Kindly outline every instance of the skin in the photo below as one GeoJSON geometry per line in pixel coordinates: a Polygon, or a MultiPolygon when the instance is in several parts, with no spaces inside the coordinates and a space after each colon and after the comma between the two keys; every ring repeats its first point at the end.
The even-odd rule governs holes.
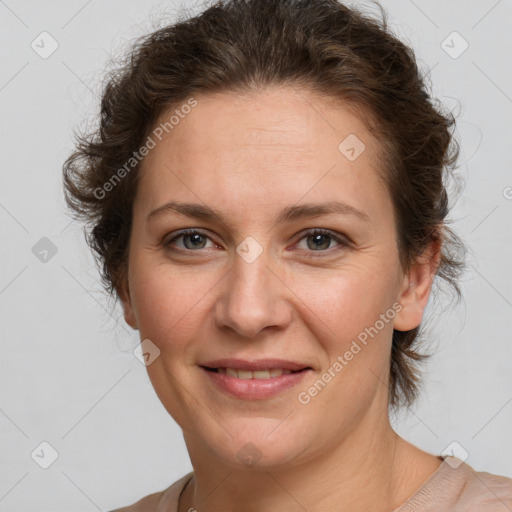
{"type": "Polygon", "coordinates": [[[160,401],[182,429],[195,475],[180,499],[179,510],[216,511],[376,511],[389,512],[409,498],[443,461],[400,438],[390,426],[387,400],[392,330],[410,330],[420,324],[439,260],[439,247],[432,243],[406,275],[399,264],[392,200],[377,173],[380,147],[353,109],[313,92],[282,86],[245,95],[223,93],[195,96],[199,104],[145,157],[134,205],[127,280],[122,300],[126,322],[157,346],[161,353],[146,369],[160,401]],[[297,386],[266,400],[239,400],[217,390],[198,364],[222,357],[250,359],[273,357],[304,362],[315,369],[297,386]],[[363,331],[374,323],[396,303],[401,309],[307,405],[300,404],[296,396],[314,384],[363,331]],[[368,223],[353,215],[334,213],[277,224],[274,219],[287,205],[344,201],[369,215],[368,223]],[[150,212],[171,200],[198,203],[220,211],[227,222],[186,217],[172,210],[147,218],[150,212]],[[348,160],[337,147],[350,134],[355,134],[367,147],[355,161],[348,160]],[[238,255],[235,248],[250,235],[264,250],[251,264],[238,255]],[[236,455],[248,443],[255,445],[261,458],[250,468],[236,455]],[[304,230],[322,227],[351,242],[346,246],[327,236],[317,241],[304,230]],[[189,236],[173,240],[183,228],[198,228],[204,236],[196,249],[189,236]]]}

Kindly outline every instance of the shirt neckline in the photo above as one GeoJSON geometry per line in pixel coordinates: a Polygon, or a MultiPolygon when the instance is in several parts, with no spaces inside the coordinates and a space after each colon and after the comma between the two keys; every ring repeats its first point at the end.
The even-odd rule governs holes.
{"type": "Polygon", "coordinates": [[[183,476],[172,484],[169,488],[166,489],[163,493],[156,509],[156,512],[167,512],[170,510],[174,512],[178,510],[179,500],[183,493],[186,487],[191,480],[193,476],[193,470],[183,476]]]}

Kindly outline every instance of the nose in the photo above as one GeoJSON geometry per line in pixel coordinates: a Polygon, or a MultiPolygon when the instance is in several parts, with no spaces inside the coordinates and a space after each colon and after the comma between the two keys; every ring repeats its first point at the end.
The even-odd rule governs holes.
{"type": "Polygon", "coordinates": [[[290,296],[293,294],[276,270],[271,268],[271,263],[265,251],[256,260],[249,263],[237,254],[234,259],[233,267],[225,278],[215,309],[215,324],[221,329],[230,329],[236,332],[239,337],[253,338],[266,329],[283,330],[289,324],[292,317],[290,296]]]}

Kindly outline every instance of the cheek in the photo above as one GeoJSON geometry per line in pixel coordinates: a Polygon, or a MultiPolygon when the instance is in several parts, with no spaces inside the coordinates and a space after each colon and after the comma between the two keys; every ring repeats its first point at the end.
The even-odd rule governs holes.
{"type": "Polygon", "coordinates": [[[345,340],[349,337],[357,336],[360,331],[374,324],[384,313],[391,308],[393,300],[393,290],[396,285],[390,276],[391,273],[369,271],[369,266],[365,268],[342,268],[324,274],[295,276],[291,287],[301,300],[303,311],[309,310],[312,321],[319,325],[324,324],[325,328],[330,330],[331,334],[345,340]]]}
{"type": "Polygon", "coordinates": [[[353,270],[333,278],[332,274],[323,284],[320,280],[302,280],[298,294],[305,304],[301,307],[300,316],[326,356],[323,360],[325,365],[318,379],[327,382],[324,392],[323,385],[315,384],[314,388],[323,389],[312,400],[319,407],[328,407],[343,412],[344,417],[356,418],[369,407],[375,395],[386,381],[389,370],[389,361],[395,311],[392,307],[393,299],[390,291],[391,281],[386,278],[370,279],[366,273],[353,270]]]}
{"type": "MultiPolygon", "coordinates": [[[[326,355],[324,372],[334,376],[327,392],[322,392],[320,403],[331,400],[345,410],[355,407],[351,401],[357,396],[361,406],[372,398],[380,382],[385,382],[389,367],[389,361],[395,311],[392,307],[393,301],[393,284],[392,272],[385,272],[369,265],[354,266],[327,273],[323,278],[319,275],[294,279],[293,289],[301,299],[300,317],[326,355]]],[[[326,379],[330,379],[329,375],[323,375],[326,379]]]]}
{"type": "Polygon", "coordinates": [[[162,349],[172,341],[172,346],[178,348],[181,341],[187,339],[187,335],[191,335],[197,325],[201,323],[200,316],[204,315],[204,309],[208,300],[208,295],[216,282],[209,273],[178,269],[168,264],[156,264],[142,261],[137,265],[133,266],[133,279],[130,284],[136,317],[142,339],[149,338],[162,349]]]}

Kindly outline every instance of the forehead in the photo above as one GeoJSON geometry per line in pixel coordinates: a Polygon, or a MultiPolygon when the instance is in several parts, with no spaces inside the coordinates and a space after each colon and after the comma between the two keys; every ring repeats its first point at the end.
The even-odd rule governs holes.
{"type": "MultiPolygon", "coordinates": [[[[284,151],[285,147],[304,152],[326,148],[328,143],[337,151],[340,137],[352,134],[364,139],[370,154],[380,150],[376,140],[372,137],[360,116],[361,111],[354,106],[306,89],[300,89],[290,86],[271,87],[257,92],[225,92],[194,95],[197,107],[187,108],[187,113],[177,117],[174,113],[180,110],[180,104],[163,112],[155,124],[162,127],[173,116],[174,126],[167,128],[164,138],[173,140],[181,153],[194,153],[198,149],[220,150],[228,148],[235,151],[257,145],[260,150],[270,151],[275,150],[284,151]]],[[[182,107],[188,102],[183,102],[182,107]]]]}
{"type": "MultiPolygon", "coordinates": [[[[142,165],[138,196],[142,196],[149,209],[177,196],[186,195],[188,199],[218,202],[220,195],[225,199],[256,200],[263,206],[262,190],[269,193],[267,201],[269,208],[279,197],[288,202],[297,202],[307,194],[307,199],[322,198],[336,190],[348,200],[352,197],[354,203],[371,203],[376,201],[375,194],[385,194],[385,190],[376,172],[380,159],[381,148],[356,111],[348,105],[306,90],[301,90],[291,87],[280,87],[244,94],[226,92],[193,96],[197,105],[174,119],[174,124],[145,158],[142,165]]],[[[180,109],[179,105],[162,114],[154,127],[162,126],[180,109]]]]}

